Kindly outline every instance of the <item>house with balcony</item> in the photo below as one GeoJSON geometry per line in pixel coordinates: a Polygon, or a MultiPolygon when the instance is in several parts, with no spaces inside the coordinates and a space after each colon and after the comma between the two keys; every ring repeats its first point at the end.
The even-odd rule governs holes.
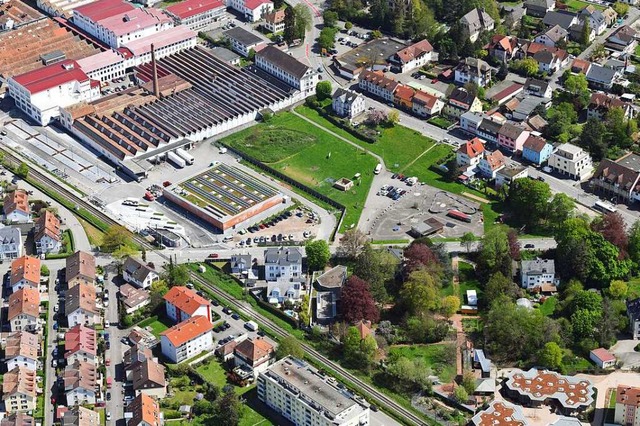
{"type": "Polygon", "coordinates": [[[58,253],[62,247],[62,232],[60,226],[60,220],[56,217],[54,213],[45,209],[36,222],[34,232],[34,240],[36,247],[36,253],[40,255],[52,253],[58,253]]]}
{"type": "Polygon", "coordinates": [[[462,87],[454,89],[454,90],[449,97],[447,104],[445,105],[444,112],[449,117],[457,119],[463,114],[467,112],[482,112],[482,102],[475,96],[462,87]]]}
{"type": "Polygon", "coordinates": [[[552,259],[542,259],[538,258],[534,260],[521,260],[520,265],[521,287],[528,290],[532,290],[545,284],[558,284],[555,277],[555,261],[552,259]]]}
{"type": "Polygon", "coordinates": [[[127,426],[161,426],[164,424],[163,420],[163,416],[160,410],[159,402],[153,398],[143,393],[139,394],[141,395],[136,396],[126,408],[125,418],[129,418],[127,426]]]}
{"type": "Polygon", "coordinates": [[[26,287],[37,289],[40,283],[41,276],[40,271],[40,260],[37,258],[29,256],[23,256],[12,261],[11,265],[10,278],[9,284],[13,292],[26,287]]]}
{"type": "Polygon", "coordinates": [[[143,394],[159,399],[164,398],[167,392],[167,383],[165,377],[165,367],[152,359],[146,359],[134,367],[131,371],[132,384],[133,390],[136,396],[143,394]]]}
{"type": "Polygon", "coordinates": [[[27,412],[35,411],[37,398],[37,372],[24,367],[15,367],[15,368],[3,374],[2,391],[2,397],[5,407],[6,413],[27,412]]]}
{"type": "Polygon", "coordinates": [[[66,258],[65,280],[66,279],[68,288],[71,288],[80,283],[87,285],[95,285],[96,275],[96,268],[95,257],[89,253],[81,251],[78,251],[66,258]]]}
{"type": "Polygon", "coordinates": [[[10,331],[14,332],[21,331],[26,331],[33,332],[39,330],[40,326],[39,314],[40,312],[40,294],[38,290],[31,287],[25,287],[13,293],[9,297],[9,302],[7,318],[10,324],[10,331]]]}
{"type": "Polygon", "coordinates": [[[495,146],[497,146],[499,138],[499,134],[501,127],[502,129],[503,124],[499,122],[494,120],[490,117],[485,117],[481,122],[476,132],[477,136],[495,146]]]}
{"type": "Polygon", "coordinates": [[[526,160],[534,164],[541,165],[547,161],[553,151],[553,145],[547,142],[544,138],[530,134],[524,143],[522,149],[522,157],[526,160]]]}
{"type": "Polygon", "coordinates": [[[99,392],[98,375],[95,364],[91,362],[76,361],[72,364],[68,364],[65,368],[63,376],[64,390],[66,398],[67,406],[72,406],[90,404],[95,404],[98,390],[99,392]]]}
{"type": "Polygon", "coordinates": [[[122,272],[123,278],[126,282],[139,288],[146,289],[150,288],[153,283],[159,280],[159,274],[152,268],[142,261],[132,257],[127,257],[124,263],[122,272]]]}
{"type": "Polygon", "coordinates": [[[499,146],[512,152],[521,152],[525,141],[526,141],[530,134],[525,128],[511,123],[505,123],[500,129],[498,133],[498,142],[499,146]]]}
{"type": "Polygon", "coordinates": [[[571,144],[566,143],[561,145],[553,152],[549,158],[548,165],[556,172],[569,177],[575,180],[582,180],[589,176],[593,170],[593,165],[592,160],[589,154],[581,148],[571,144]]]}
{"type": "Polygon", "coordinates": [[[4,197],[3,210],[5,221],[9,223],[27,223],[31,222],[31,212],[28,195],[26,191],[21,189],[17,189],[14,191],[9,193],[4,197]]]}
{"type": "Polygon", "coordinates": [[[358,86],[362,90],[387,102],[394,102],[394,94],[400,83],[393,79],[386,77],[382,71],[369,71],[365,70],[360,73],[358,86]]]}
{"type": "Polygon", "coordinates": [[[545,31],[536,36],[533,41],[550,47],[558,47],[556,46],[561,43],[565,43],[568,41],[569,33],[566,29],[563,28],[558,25],[554,25],[545,31]]]}
{"type": "Polygon", "coordinates": [[[638,32],[628,25],[625,25],[620,27],[606,39],[604,44],[606,48],[624,53],[633,53],[637,45],[638,32]]]}
{"type": "Polygon", "coordinates": [[[119,300],[123,303],[126,314],[131,314],[147,306],[150,302],[150,292],[144,289],[135,287],[129,284],[120,285],[119,292],[119,300]]]}
{"type": "Polygon", "coordinates": [[[100,324],[101,320],[100,312],[97,305],[96,298],[96,286],[80,283],[69,289],[66,294],[65,307],[65,314],[70,328],[80,324],[81,325],[91,326],[96,324],[100,324]]]}
{"type": "Polygon", "coordinates": [[[391,65],[392,70],[403,73],[422,67],[435,60],[436,55],[432,45],[425,39],[399,50],[388,58],[391,65]]]}
{"type": "Polygon", "coordinates": [[[270,366],[274,359],[275,349],[271,344],[262,338],[258,337],[257,338],[244,340],[236,345],[234,351],[234,363],[236,367],[241,367],[251,372],[256,379],[258,374],[264,371],[270,366]]]}
{"type": "Polygon", "coordinates": [[[213,317],[211,311],[211,302],[198,294],[194,290],[181,286],[174,286],[164,296],[166,312],[168,317],[175,323],[179,323],[195,316],[204,316],[211,322],[213,317]]]}
{"type": "Polygon", "coordinates": [[[627,119],[633,118],[635,110],[631,104],[614,95],[610,95],[603,93],[592,93],[587,109],[587,118],[595,118],[601,121],[604,121],[609,111],[613,108],[621,108],[624,112],[626,120],[627,119]]]}
{"type": "Polygon", "coordinates": [[[476,137],[466,142],[460,146],[456,152],[456,164],[467,171],[472,171],[476,169],[484,155],[485,149],[483,141],[476,137]]]}
{"type": "Polygon", "coordinates": [[[174,363],[179,363],[195,356],[203,352],[208,352],[214,349],[213,332],[213,326],[209,319],[203,316],[194,316],[162,332],[160,335],[162,354],[174,363]]]}
{"type": "Polygon", "coordinates": [[[478,38],[482,32],[488,32],[493,30],[495,26],[495,20],[482,8],[475,8],[463,16],[460,20],[464,34],[468,36],[471,43],[474,43],[478,38]]]}
{"type": "Polygon", "coordinates": [[[599,65],[594,63],[589,69],[586,76],[589,86],[594,89],[608,91],[612,89],[614,84],[620,80],[623,74],[619,70],[599,65]]]}
{"type": "Polygon", "coordinates": [[[614,161],[606,158],[602,159],[593,175],[591,182],[595,193],[602,197],[615,200],[618,203],[632,203],[640,199],[640,156],[633,153],[629,153],[614,161]]]}
{"type": "Polygon", "coordinates": [[[96,363],[97,347],[96,331],[92,328],[86,326],[82,324],[77,324],[69,329],[65,334],[65,353],[64,355],[67,365],[73,364],[77,361],[82,362],[96,363]]]}
{"type": "Polygon", "coordinates": [[[472,82],[476,84],[480,87],[486,87],[490,82],[493,69],[488,63],[480,59],[469,57],[468,58],[462,59],[456,68],[454,76],[455,82],[463,85],[469,82],[472,82]]]}
{"type": "Polygon", "coordinates": [[[5,364],[8,371],[12,370],[19,367],[34,371],[42,369],[39,361],[40,349],[40,336],[26,331],[20,331],[9,334],[6,339],[5,352],[5,364]]]}
{"type": "Polygon", "coordinates": [[[438,97],[420,90],[416,90],[412,98],[412,106],[411,108],[414,114],[426,118],[440,114],[446,104],[438,97]]]}
{"type": "Polygon", "coordinates": [[[486,152],[479,162],[478,166],[480,173],[484,178],[491,179],[495,179],[497,172],[502,169],[506,166],[506,161],[504,155],[498,150],[491,152],[486,152]]]}
{"type": "Polygon", "coordinates": [[[23,247],[20,229],[16,227],[6,226],[0,229],[0,261],[11,260],[21,257],[23,253],[23,247]]]}
{"type": "Polygon", "coordinates": [[[332,110],[340,117],[351,119],[363,113],[366,109],[364,96],[355,92],[346,89],[338,88],[334,93],[332,97],[332,110]]]}

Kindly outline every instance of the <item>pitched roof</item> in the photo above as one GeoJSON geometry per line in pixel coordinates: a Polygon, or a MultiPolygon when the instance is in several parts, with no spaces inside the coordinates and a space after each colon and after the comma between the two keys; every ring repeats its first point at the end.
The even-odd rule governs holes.
{"type": "Polygon", "coordinates": [[[544,149],[547,144],[546,140],[541,137],[533,135],[529,135],[529,136],[523,145],[523,149],[527,149],[539,153],[544,149]]]}
{"type": "Polygon", "coordinates": [[[76,360],[74,363],[65,367],[63,378],[65,390],[68,392],[79,388],[94,392],[98,386],[96,382],[97,376],[96,368],[95,364],[88,362],[84,362],[76,360]]]}
{"type": "Polygon", "coordinates": [[[156,388],[163,388],[166,386],[165,373],[165,367],[151,359],[146,359],[132,369],[133,385],[134,391],[156,388]]]}
{"type": "Polygon", "coordinates": [[[18,393],[27,395],[33,398],[36,398],[36,372],[25,367],[15,367],[14,369],[5,373],[3,377],[2,389],[3,393],[3,400],[9,399],[13,395],[18,393]]]}
{"type": "Polygon", "coordinates": [[[91,279],[95,279],[96,272],[95,257],[89,253],[81,251],[77,251],[66,259],[66,269],[65,273],[67,282],[79,276],[91,279]]]}
{"type": "Polygon", "coordinates": [[[412,100],[413,103],[421,104],[425,106],[430,109],[435,106],[439,99],[438,97],[420,90],[416,90],[412,100]]]}
{"type": "Polygon", "coordinates": [[[490,44],[490,48],[500,48],[500,49],[510,53],[512,52],[516,44],[517,40],[516,38],[500,34],[497,34],[493,36],[490,44]]]}
{"type": "Polygon", "coordinates": [[[534,260],[521,260],[521,273],[529,275],[552,274],[556,273],[555,272],[555,261],[552,259],[542,259],[538,258],[534,260]]]}
{"type": "Polygon", "coordinates": [[[284,21],[285,17],[285,13],[284,9],[280,9],[266,15],[265,16],[264,20],[269,23],[276,24],[284,21]]]}
{"type": "Polygon", "coordinates": [[[628,105],[628,104],[619,98],[614,96],[610,96],[604,93],[592,93],[589,104],[587,109],[598,109],[607,111],[612,108],[617,107],[623,108],[628,105]]]}
{"type": "Polygon", "coordinates": [[[465,104],[470,106],[474,101],[477,98],[474,96],[464,88],[456,88],[449,97],[450,102],[452,100],[456,102],[465,104]]]}
{"type": "Polygon", "coordinates": [[[40,346],[39,336],[25,331],[22,331],[13,333],[8,336],[6,341],[5,358],[10,359],[18,356],[22,356],[30,359],[37,360],[40,346]]]}
{"type": "Polygon", "coordinates": [[[32,283],[36,286],[38,285],[41,277],[40,270],[40,260],[34,257],[28,256],[23,256],[16,259],[11,263],[11,274],[10,283],[12,286],[24,279],[32,283]]]}
{"type": "Polygon", "coordinates": [[[617,30],[607,38],[607,41],[610,41],[610,39],[616,38],[628,45],[635,40],[638,35],[638,32],[629,26],[625,25],[617,30]]]}
{"type": "Polygon", "coordinates": [[[310,68],[290,55],[273,46],[269,45],[256,54],[256,57],[262,58],[268,62],[297,78],[302,78],[310,68]]]}
{"type": "Polygon", "coordinates": [[[491,16],[486,13],[484,9],[478,8],[474,8],[463,16],[460,20],[468,25],[470,33],[474,33],[478,31],[483,30],[495,24],[495,22],[491,16]]]}
{"type": "Polygon", "coordinates": [[[36,424],[34,418],[23,412],[17,412],[4,417],[0,422],[0,426],[33,426],[36,424]]]}
{"type": "Polygon", "coordinates": [[[255,339],[246,339],[238,344],[235,348],[234,352],[243,358],[254,362],[268,356],[274,352],[274,347],[264,339],[257,338],[255,339]]]}
{"type": "Polygon", "coordinates": [[[192,315],[196,310],[202,306],[206,306],[210,304],[208,300],[199,295],[194,291],[182,286],[174,286],[167,292],[163,298],[166,302],[171,304],[182,311],[190,315],[192,315]]]}
{"type": "Polygon", "coordinates": [[[96,356],[96,351],[97,347],[96,342],[96,331],[93,329],[80,324],[78,324],[68,330],[65,334],[65,359],[79,351],[82,351],[96,356]]]}
{"type": "Polygon", "coordinates": [[[531,117],[527,120],[527,124],[531,127],[532,130],[537,131],[542,131],[548,124],[548,122],[542,118],[539,114],[534,115],[536,116],[531,117]]]}
{"type": "Polygon", "coordinates": [[[467,141],[458,148],[458,152],[465,154],[470,158],[474,158],[480,155],[485,152],[484,143],[478,138],[476,137],[467,141]]]}
{"type": "Polygon", "coordinates": [[[4,199],[3,210],[5,215],[8,215],[12,213],[17,210],[29,214],[30,210],[28,202],[28,195],[25,190],[17,189],[16,190],[7,194],[4,199]]]}
{"type": "Polygon", "coordinates": [[[69,289],[66,294],[65,307],[65,313],[68,315],[80,309],[81,309],[87,312],[97,314],[98,312],[96,301],[96,288],[92,285],[81,283],[78,284],[69,289]]]}
{"type": "Polygon", "coordinates": [[[496,151],[486,154],[484,158],[491,170],[495,170],[505,165],[505,157],[500,151],[496,150],[496,151]]]}
{"type": "Polygon", "coordinates": [[[9,302],[8,319],[9,321],[21,314],[28,315],[35,318],[39,316],[40,295],[38,290],[30,287],[25,287],[13,293],[9,296],[9,302]]]}
{"type": "Polygon", "coordinates": [[[575,22],[577,15],[573,13],[565,11],[550,11],[546,13],[543,19],[544,25],[549,26],[553,26],[558,25],[566,30],[575,22]]]}
{"type": "Polygon", "coordinates": [[[587,73],[587,80],[594,80],[600,82],[612,82],[618,73],[615,69],[610,68],[601,66],[600,65],[592,64],[592,65],[587,73]]]}
{"type": "Polygon", "coordinates": [[[606,181],[618,185],[618,187],[627,191],[635,191],[639,185],[638,181],[640,177],[640,171],[631,167],[630,167],[623,163],[605,158],[601,161],[593,175],[594,178],[604,179],[606,181]]]}
{"type": "Polygon", "coordinates": [[[12,77],[14,81],[19,84],[32,95],[42,92],[60,85],[76,81],[82,83],[90,79],[74,60],[65,60],[60,62],[31,71],[12,77]]]}
{"type": "Polygon", "coordinates": [[[8,244],[15,243],[19,245],[22,245],[21,238],[21,233],[19,228],[10,226],[6,226],[0,229],[0,244],[8,244]]]}
{"type": "Polygon", "coordinates": [[[555,43],[567,37],[568,35],[568,31],[557,24],[550,28],[543,34],[547,35],[545,36],[555,43]]]}
{"type": "Polygon", "coordinates": [[[272,4],[273,2],[269,0],[244,0],[244,5],[247,9],[252,10],[254,10],[264,4],[272,4]]]}
{"type": "Polygon", "coordinates": [[[225,3],[221,0],[187,0],[172,5],[166,8],[166,11],[182,20],[212,10],[225,7],[225,3]]]}
{"type": "Polygon", "coordinates": [[[79,407],[74,407],[69,410],[65,411],[61,418],[62,422],[62,426],[97,426],[100,422],[100,416],[98,412],[81,406],[77,406],[79,407]]]}
{"type": "Polygon", "coordinates": [[[526,131],[523,127],[509,123],[505,123],[500,129],[499,134],[508,138],[514,140],[521,136],[526,131]]]}
{"type": "Polygon", "coordinates": [[[125,284],[120,286],[119,291],[121,299],[125,306],[129,308],[133,308],[138,306],[150,299],[150,292],[141,288],[137,288],[129,284],[125,284]]]}
{"type": "Polygon", "coordinates": [[[117,36],[125,35],[133,31],[171,23],[171,19],[159,9],[151,8],[137,8],[99,20],[98,24],[102,27],[112,32],[117,36]]]}
{"type": "Polygon", "coordinates": [[[123,271],[125,271],[130,275],[136,280],[140,282],[144,281],[150,273],[155,273],[155,270],[148,266],[142,261],[132,257],[127,257],[124,263],[123,267],[123,271]]]}
{"type": "Polygon", "coordinates": [[[392,93],[395,92],[396,88],[400,83],[393,79],[385,76],[381,71],[370,71],[366,70],[361,73],[359,79],[362,81],[366,81],[371,83],[392,93]]]}
{"type": "Polygon", "coordinates": [[[589,61],[578,58],[575,58],[571,66],[571,71],[575,73],[581,73],[586,74],[591,66],[591,64],[589,61]]]}
{"type": "Polygon", "coordinates": [[[595,355],[600,361],[605,362],[609,362],[614,361],[615,363],[616,359],[615,356],[610,353],[609,351],[604,348],[598,348],[591,350],[591,354],[595,355]]]}
{"type": "Polygon", "coordinates": [[[297,248],[293,247],[289,247],[285,248],[270,248],[264,251],[265,260],[265,264],[276,264],[280,266],[286,266],[294,264],[301,264],[302,260],[302,254],[297,248]]]}
{"type": "Polygon", "coordinates": [[[40,215],[36,224],[36,233],[34,237],[35,240],[38,241],[46,235],[47,236],[54,240],[59,241],[61,240],[60,224],[60,220],[56,217],[54,213],[46,209],[43,214],[40,215]]]}
{"type": "Polygon", "coordinates": [[[522,91],[524,86],[518,83],[513,83],[506,88],[497,93],[498,94],[493,95],[491,99],[498,101],[514,96],[515,96],[522,91]]]}
{"type": "Polygon", "coordinates": [[[618,385],[616,395],[616,403],[627,405],[632,405],[640,408],[640,388],[623,385],[618,385]]]}
{"type": "Polygon", "coordinates": [[[123,357],[123,361],[125,369],[128,370],[147,359],[152,359],[153,355],[151,349],[147,347],[142,345],[134,344],[133,346],[126,350],[123,357]]]}
{"type": "Polygon", "coordinates": [[[160,335],[166,337],[174,347],[178,347],[212,330],[213,326],[206,316],[197,315],[199,316],[194,316],[160,333],[160,335]]]}
{"type": "Polygon", "coordinates": [[[470,57],[462,59],[456,68],[456,70],[461,70],[468,73],[480,74],[487,71],[491,71],[493,68],[485,61],[481,59],[470,57]]]}
{"type": "Polygon", "coordinates": [[[411,45],[397,52],[395,56],[403,63],[407,63],[421,56],[426,53],[429,53],[433,51],[433,46],[425,39],[411,45]]]}
{"type": "Polygon", "coordinates": [[[402,100],[407,102],[411,102],[412,99],[415,92],[415,90],[411,87],[400,84],[396,89],[394,93],[394,96],[402,100]]]}
{"type": "Polygon", "coordinates": [[[131,412],[133,416],[128,423],[129,426],[137,426],[144,422],[145,426],[161,426],[160,411],[158,402],[153,398],[141,392],[137,397],[136,396],[126,408],[127,412],[131,412]]]}
{"type": "Polygon", "coordinates": [[[546,10],[554,6],[555,2],[555,0],[526,0],[525,3],[525,7],[530,8],[542,8],[546,10]]]}
{"type": "Polygon", "coordinates": [[[251,46],[256,45],[264,41],[262,38],[251,32],[246,30],[241,27],[235,27],[230,29],[223,32],[223,35],[228,38],[236,41],[246,46],[251,46]]]}
{"type": "Polygon", "coordinates": [[[125,12],[133,10],[134,6],[127,2],[120,0],[101,0],[82,6],[74,8],[74,12],[82,15],[94,22],[97,22],[103,19],[125,12]]]}

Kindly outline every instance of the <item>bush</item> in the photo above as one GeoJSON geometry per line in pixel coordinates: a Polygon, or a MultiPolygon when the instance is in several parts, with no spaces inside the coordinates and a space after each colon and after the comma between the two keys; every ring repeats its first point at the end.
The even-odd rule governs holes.
{"type": "Polygon", "coordinates": [[[47,265],[42,265],[40,269],[40,274],[43,276],[47,277],[50,275],[50,271],[47,265]]]}

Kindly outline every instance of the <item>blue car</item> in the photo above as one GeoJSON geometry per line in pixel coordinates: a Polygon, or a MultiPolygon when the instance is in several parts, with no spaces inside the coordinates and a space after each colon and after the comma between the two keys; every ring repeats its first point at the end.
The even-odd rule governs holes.
{"type": "Polygon", "coordinates": [[[53,326],[53,330],[58,330],[58,323],[56,322],[54,322],[53,326]]]}

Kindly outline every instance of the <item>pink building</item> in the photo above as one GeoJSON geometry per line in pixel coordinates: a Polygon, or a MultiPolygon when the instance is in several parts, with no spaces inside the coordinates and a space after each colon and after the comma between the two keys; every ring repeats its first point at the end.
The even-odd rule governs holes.
{"type": "Polygon", "coordinates": [[[498,132],[498,144],[502,147],[514,152],[522,151],[524,143],[531,133],[523,128],[510,123],[505,123],[498,132]]]}

